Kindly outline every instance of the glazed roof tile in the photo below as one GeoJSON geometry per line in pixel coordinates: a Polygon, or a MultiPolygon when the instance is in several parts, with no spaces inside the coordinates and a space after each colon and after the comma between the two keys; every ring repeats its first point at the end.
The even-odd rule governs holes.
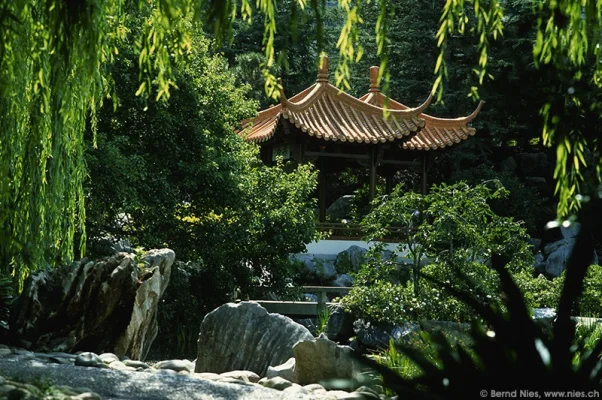
{"type": "Polygon", "coordinates": [[[483,101],[470,116],[454,119],[438,118],[423,113],[432,99],[431,95],[420,107],[412,108],[389,98],[387,105],[388,118],[384,117],[384,106],[386,98],[380,91],[377,84],[378,67],[370,68],[371,82],[369,93],[359,99],[353,97],[331,85],[327,79],[327,59],[323,59],[316,83],[288,100],[281,91],[281,103],[260,112],[256,118],[243,121],[243,130],[238,133],[248,141],[259,143],[269,140],[275,134],[279,121],[284,118],[301,130],[311,136],[328,141],[367,143],[379,143],[399,141],[402,148],[410,150],[433,150],[447,147],[460,142],[475,134],[475,129],[467,125],[478,115],[483,101]]]}
{"type": "MultiPolygon", "coordinates": [[[[468,116],[453,119],[451,118],[439,118],[423,113],[418,116],[425,121],[425,126],[414,136],[409,140],[400,145],[402,148],[410,150],[435,150],[451,146],[460,142],[475,134],[476,130],[468,125],[479,113],[485,102],[481,101],[474,112],[468,116]]],[[[366,102],[383,108],[388,98],[379,90],[378,81],[379,67],[370,67],[370,91],[359,99],[366,102]]],[[[387,104],[387,108],[391,110],[407,110],[409,107],[401,103],[389,98],[387,104]]]]}
{"type": "Polygon", "coordinates": [[[425,125],[425,121],[417,116],[429,105],[432,99],[431,95],[421,107],[390,110],[388,118],[384,118],[384,109],[380,106],[374,105],[351,96],[330,84],[326,78],[326,66],[320,69],[317,82],[307,89],[288,100],[281,91],[281,103],[261,112],[255,119],[243,121],[243,129],[240,133],[247,141],[262,142],[271,138],[274,134],[281,118],[288,119],[290,123],[309,135],[327,141],[367,143],[378,143],[391,142],[414,135],[425,125]]]}

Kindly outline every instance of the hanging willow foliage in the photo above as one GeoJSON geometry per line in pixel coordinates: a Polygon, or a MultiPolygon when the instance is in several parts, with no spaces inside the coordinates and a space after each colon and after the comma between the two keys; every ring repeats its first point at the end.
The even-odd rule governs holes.
{"type": "MultiPolygon", "coordinates": [[[[0,230],[0,274],[11,274],[19,284],[30,270],[67,261],[74,257],[74,237],[77,230],[81,238],[78,246],[81,253],[85,248],[83,182],[86,176],[83,154],[83,135],[88,119],[94,131],[95,111],[103,97],[112,94],[111,77],[106,75],[107,65],[117,54],[119,41],[125,40],[128,30],[128,14],[140,13],[146,18],[137,45],[139,49],[140,85],[137,95],[146,96],[155,93],[154,100],[167,99],[172,86],[172,65],[186,58],[190,48],[190,21],[203,23],[213,28],[217,41],[231,39],[232,23],[237,17],[250,22],[252,13],[257,12],[264,16],[264,37],[266,93],[275,98],[279,93],[277,80],[268,71],[275,62],[276,7],[280,4],[302,8],[311,7],[319,17],[328,5],[326,0],[134,0],[12,0],[0,2],[0,230]]],[[[539,1],[549,19],[542,19],[535,54],[537,61],[572,73],[571,80],[581,81],[587,78],[586,66],[593,64],[593,80],[598,88],[602,86],[600,55],[600,3],[574,0],[539,1]]],[[[445,75],[445,44],[450,34],[464,32],[469,16],[475,19],[480,52],[475,71],[481,84],[486,76],[489,40],[501,35],[503,18],[501,2],[497,0],[444,0],[441,25],[437,35],[442,51],[437,62],[435,88],[440,96],[445,75]]],[[[583,153],[586,145],[597,154],[597,166],[601,165],[599,131],[587,132],[573,126],[560,128],[564,117],[551,102],[542,112],[545,120],[544,139],[547,144],[557,146],[559,159],[556,171],[561,211],[568,211],[585,163],[583,153]]],[[[335,75],[339,87],[349,86],[349,63],[362,57],[362,48],[359,38],[362,4],[371,0],[338,0],[337,5],[347,13],[337,45],[341,54],[335,75]]],[[[380,14],[376,28],[377,46],[381,61],[381,75],[387,77],[387,30],[389,25],[388,0],[373,0],[380,3],[380,14]]],[[[601,109],[599,101],[584,102],[581,94],[568,90],[565,101],[591,113],[601,109]]],[[[317,26],[318,45],[322,43],[322,23],[318,17],[317,26]]],[[[476,87],[472,95],[479,96],[476,87]]]]}

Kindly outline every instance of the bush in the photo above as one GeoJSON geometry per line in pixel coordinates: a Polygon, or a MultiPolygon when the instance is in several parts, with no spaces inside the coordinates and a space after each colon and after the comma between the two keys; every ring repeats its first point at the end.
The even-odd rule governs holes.
{"type": "Polygon", "coordinates": [[[559,279],[550,280],[541,274],[534,278],[529,272],[521,272],[514,275],[513,278],[523,294],[526,304],[531,308],[556,308],[559,301],[561,283],[559,279]]]}
{"type": "Polygon", "coordinates": [[[362,269],[358,275],[363,285],[354,287],[348,295],[343,298],[343,303],[346,309],[358,317],[377,322],[386,322],[396,324],[400,324],[405,321],[440,320],[460,322],[468,322],[474,318],[474,310],[450,294],[435,282],[447,284],[459,290],[464,290],[472,294],[483,304],[491,303],[499,298],[499,282],[494,271],[487,267],[476,262],[469,262],[462,265],[462,274],[465,278],[459,278],[456,267],[446,263],[431,264],[422,268],[421,273],[423,277],[421,284],[421,291],[419,297],[414,294],[413,282],[409,280],[398,284],[391,282],[391,269],[381,267],[376,269],[368,267],[362,269]],[[371,274],[373,279],[367,279],[371,274]],[[369,286],[364,284],[370,282],[369,286]]]}

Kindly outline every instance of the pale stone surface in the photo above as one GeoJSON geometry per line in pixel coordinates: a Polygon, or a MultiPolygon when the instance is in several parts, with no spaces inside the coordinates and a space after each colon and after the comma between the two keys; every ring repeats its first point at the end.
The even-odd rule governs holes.
{"type": "Polygon", "coordinates": [[[222,379],[221,375],[219,374],[213,373],[209,373],[205,372],[207,373],[194,373],[190,375],[192,376],[201,379],[216,381],[222,379]]]}
{"type": "Polygon", "coordinates": [[[201,325],[198,342],[198,351],[195,372],[210,372],[221,373],[236,370],[243,370],[252,371],[263,377],[269,366],[276,366],[282,364],[293,356],[293,346],[299,341],[314,338],[307,329],[289,318],[278,314],[271,314],[258,304],[250,302],[242,302],[237,304],[231,303],[223,305],[206,315],[201,325]]]}
{"type": "Polygon", "coordinates": [[[273,378],[262,378],[258,383],[263,386],[268,388],[272,388],[278,390],[283,390],[289,387],[293,386],[293,383],[283,378],[279,377],[275,377],[273,378]]]}
{"type": "Polygon", "coordinates": [[[311,384],[310,384],[303,386],[304,388],[313,393],[324,393],[327,391],[326,390],[322,385],[315,383],[311,384]]]}
{"type": "Polygon", "coordinates": [[[294,381],[303,385],[335,379],[353,380],[362,369],[358,362],[353,359],[351,355],[351,347],[338,345],[321,334],[320,337],[316,339],[300,342],[293,347],[293,351],[296,362],[295,364],[294,381]]]}
{"type": "Polygon", "coordinates": [[[346,274],[339,274],[341,275],[337,275],[336,279],[333,282],[333,286],[340,287],[349,287],[353,286],[354,280],[350,275],[346,274]]]}
{"type": "MultiPolygon", "coordinates": [[[[55,385],[65,385],[75,393],[83,390],[96,393],[97,397],[79,397],[81,398],[135,400],[162,400],[166,399],[179,400],[302,400],[300,396],[294,393],[287,393],[240,381],[236,382],[215,382],[195,378],[190,375],[181,375],[171,370],[159,370],[155,373],[95,368],[78,367],[71,365],[63,365],[51,364],[37,359],[25,361],[14,359],[7,360],[3,359],[0,363],[0,398],[4,398],[3,394],[6,387],[4,379],[21,379],[27,382],[43,381],[55,385]]],[[[7,396],[13,394],[7,389],[7,396]]]]}
{"type": "Polygon", "coordinates": [[[116,360],[118,361],[114,361],[109,364],[108,363],[109,368],[118,370],[135,371],[136,369],[132,367],[126,366],[123,362],[116,360]]]}
{"type": "Polygon", "coordinates": [[[278,376],[293,382],[294,378],[295,359],[296,358],[292,357],[283,364],[277,366],[269,367],[266,373],[266,378],[270,378],[278,376]]]}
{"type": "Polygon", "coordinates": [[[103,361],[99,357],[98,355],[91,352],[84,352],[76,356],[75,365],[78,366],[93,367],[97,367],[102,364],[104,365],[103,361]]]}
{"type": "Polygon", "coordinates": [[[184,371],[190,372],[194,372],[194,362],[187,360],[180,360],[176,359],[174,360],[168,360],[162,361],[154,365],[154,368],[159,369],[165,369],[172,370],[177,372],[184,371]]]}
{"type": "Polygon", "coordinates": [[[104,363],[109,364],[110,364],[115,361],[120,361],[118,357],[115,354],[111,353],[102,353],[104,354],[100,354],[99,357],[104,363]]]}
{"type": "Polygon", "coordinates": [[[256,383],[259,381],[260,377],[255,373],[251,371],[238,370],[227,372],[220,374],[220,376],[230,378],[246,381],[247,382],[256,383]]]}
{"type": "Polygon", "coordinates": [[[139,279],[140,286],[137,291],[130,320],[125,332],[117,341],[113,351],[118,354],[127,354],[131,358],[145,360],[152,343],[158,334],[157,311],[159,303],[168,285],[171,273],[171,267],[175,259],[175,253],[167,248],[158,250],[151,250],[143,255],[140,262],[144,267],[144,276],[139,279]]]}
{"type": "Polygon", "coordinates": [[[168,281],[175,253],[168,249],[150,251],[138,261],[134,254],[120,253],[98,261],[90,261],[86,259],[50,270],[42,270],[35,272],[26,280],[23,291],[13,309],[10,325],[10,335],[13,342],[37,351],[75,352],[85,350],[97,353],[111,352],[120,355],[126,354],[134,359],[144,359],[157,332],[156,309],[168,281]],[[138,264],[146,266],[140,269],[138,264]]]}
{"type": "Polygon", "coordinates": [[[335,263],[338,272],[358,272],[363,263],[365,262],[367,250],[363,248],[356,245],[352,245],[346,250],[338,254],[335,263]]]}

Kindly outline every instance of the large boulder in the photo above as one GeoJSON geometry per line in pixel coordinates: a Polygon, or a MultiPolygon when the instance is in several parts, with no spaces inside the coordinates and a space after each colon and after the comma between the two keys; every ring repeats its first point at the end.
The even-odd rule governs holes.
{"type": "Polygon", "coordinates": [[[359,363],[353,359],[351,355],[352,349],[348,346],[342,346],[338,345],[321,334],[317,339],[298,342],[293,348],[295,360],[294,375],[294,381],[302,385],[326,382],[330,380],[339,379],[349,380],[349,387],[353,386],[353,379],[360,373],[362,369],[359,363]]]}
{"type": "Polygon", "coordinates": [[[248,370],[264,376],[269,366],[277,366],[284,363],[293,356],[293,347],[298,341],[310,340],[314,337],[306,328],[287,317],[277,314],[271,314],[257,303],[249,302],[242,302],[237,304],[229,303],[221,306],[205,316],[201,325],[198,342],[198,351],[195,372],[207,372],[220,373],[236,370],[248,370]]]}
{"type": "Polygon", "coordinates": [[[335,280],[333,281],[332,285],[336,287],[352,287],[354,282],[354,278],[347,274],[342,274],[337,276],[335,280]]]}
{"type": "Polygon", "coordinates": [[[339,222],[345,219],[349,219],[351,218],[354,195],[344,195],[336,200],[328,207],[326,211],[326,215],[328,220],[334,222],[339,222]]]}
{"type": "Polygon", "coordinates": [[[352,313],[346,312],[342,306],[338,305],[331,309],[325,332],[328,338],[339,343],[348,341],[351,337],[355,335],[353,328],[354,317],[352,313]]]}
{"type": "Polygon", "coordinates": [[[334,279],[337,275],[337,271],[334,264],[336,256],[327,254],[304,254],[302,253],[293,255],[292,259],[302,263],[303,265],[303,270],[301,273],[303,279],[310,280],[316,279],[326,281],[334,279]]]}
{"type": "MultiPolygon", "coordinates": [[[[576,238],[570,238],[570,237],[549,244],[544,247],[544,255],[547,256],[545,263],[545,268],[546,274],[555,277],[559,276],[566,268],[570,257],[576,242],[576,238]]],[[[598,259],[597,254],[593,251],[591,264],[598,264],[598,259]]]]}
{"type": "Polygon", "coordinates": [[[346,250],[338,254],[335,263],[336,268],[338,273],[358,272],[360,268],[364,263],[366,258],[367,249],[360,247],[356,245],[352,245],[346,250]]]}
{"type": "Polygon", "coordinates": [[[420,329],[418,325],[408,322],[401,326],[385,323],[372,323],[363,319],[358,319],[353,324],[353,329],[359,342],[361,343],[363,347],[370,349],[380,350],[388,348],[391,340],[396,341],[402,340],[420,329]]]}
{"type": "Polygon", "coordinates": [[[86,259],[54,269],[34,272],[25,282],[24,289],[15,306],[11,320],[11,338],[16,344],[36,351],[73,353],[82,350],[94,352],[99,354],[109,352],[135,359],[144,359],[157,333],[157,306],[168,284],[175,253],[170,249],[150,250],[139,260],[135,254],[119,253],[99,261],[90,261],[86,259]]]}

